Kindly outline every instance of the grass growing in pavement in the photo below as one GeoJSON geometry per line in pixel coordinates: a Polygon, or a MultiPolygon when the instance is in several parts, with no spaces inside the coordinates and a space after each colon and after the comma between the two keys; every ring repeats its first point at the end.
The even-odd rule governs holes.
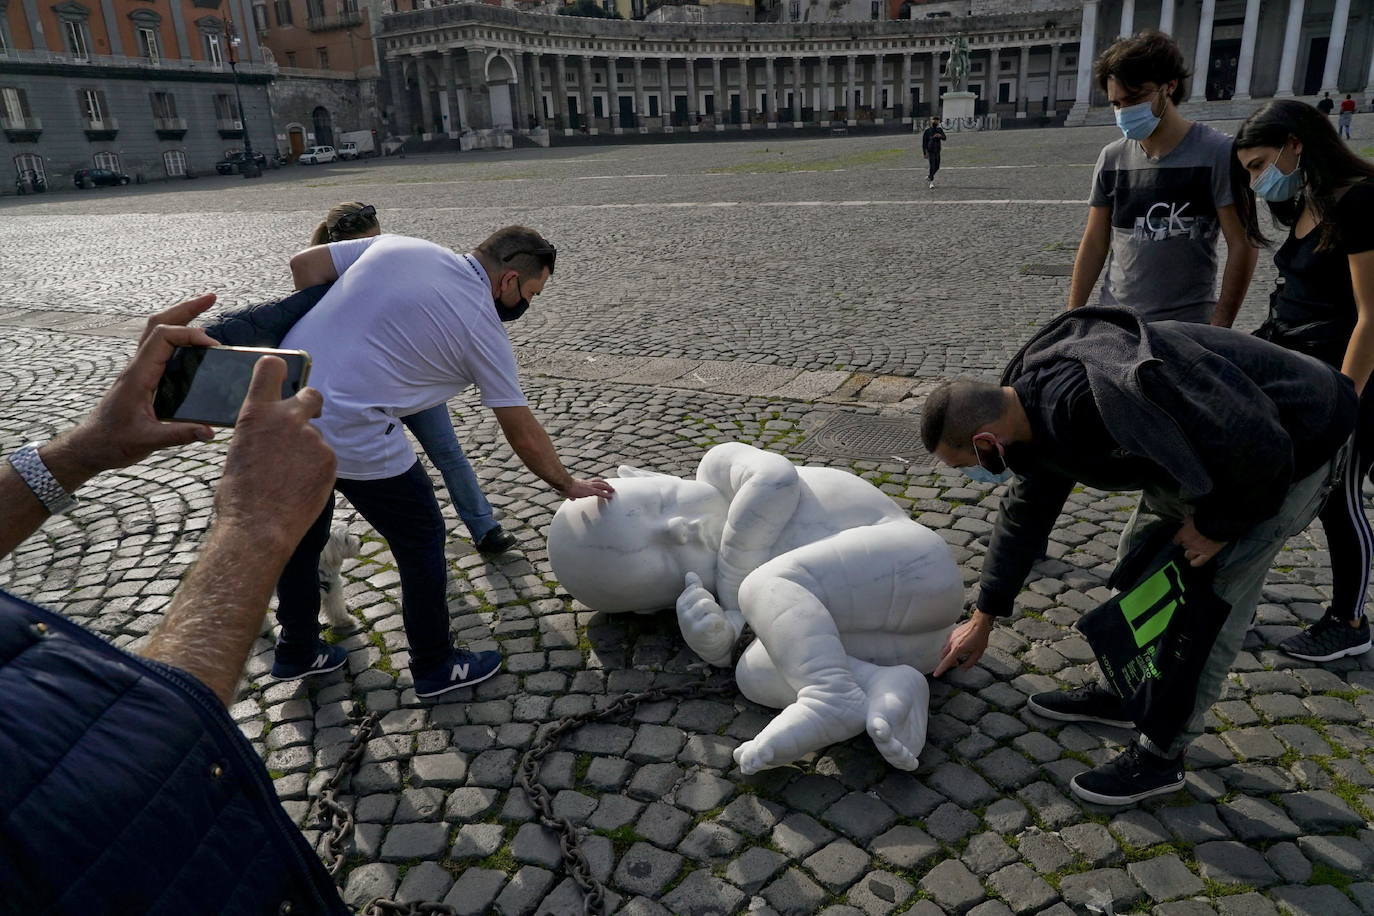
{"type": "Polygon", "coordinates": [[[1353,878],[1325,863],[1313,863],[1312,873],[1307,883],[1311,885],[1328,885],[1344,891],[1353,883],[1353,878]]]}

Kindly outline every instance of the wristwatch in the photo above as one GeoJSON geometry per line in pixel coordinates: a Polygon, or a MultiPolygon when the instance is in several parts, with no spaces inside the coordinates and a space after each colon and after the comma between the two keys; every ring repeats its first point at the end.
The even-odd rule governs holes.
{"type": "Polygon", "coordinates": [[[38,454],[38,443],[30,443],[11,453],[8,457],[9,462],[51,515],[63,514],[78,505],[78,500],[65,490],[53,476],[38,454]]]}

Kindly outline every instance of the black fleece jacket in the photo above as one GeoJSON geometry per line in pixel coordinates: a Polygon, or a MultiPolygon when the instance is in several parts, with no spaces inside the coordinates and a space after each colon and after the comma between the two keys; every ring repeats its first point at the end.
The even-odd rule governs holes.
{"type": "Polygon", "coordinates": [[[1066,500],[1076,483],[1107,490],[1159,489],[1192,505],[1197,530],[1213,540],[1228,541],[1277,513],[1292,484],[1318,469],[1336,453],[1353,429],[1357,402],[1351,382],[1321,362],[1233,330],[1173,321],[1146,324],[1126,309],[1096,307],[1073,310],[1047,325],[1014,357],[1001,382],[1017,391],[1030,420],[1032,441],[1008,446],[1007,463],[1017,475],[1002,500],[982,572],[978,608],[997,617],[1007,615],[1036,558],[1040,556],[1066,500]]]}

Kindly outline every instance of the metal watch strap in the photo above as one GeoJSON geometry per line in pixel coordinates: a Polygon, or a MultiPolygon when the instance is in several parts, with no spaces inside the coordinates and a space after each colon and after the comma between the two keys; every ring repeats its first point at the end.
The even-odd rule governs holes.
{"type": "Polygon", "coordinates": [[[58,483],[42,460],[36,443],[30,443],[11,453],[8,457],[9,462],[35,495],[43,504],[50,514],[55,515],[64,513],[78,504],[77,500],[58,483]]]}

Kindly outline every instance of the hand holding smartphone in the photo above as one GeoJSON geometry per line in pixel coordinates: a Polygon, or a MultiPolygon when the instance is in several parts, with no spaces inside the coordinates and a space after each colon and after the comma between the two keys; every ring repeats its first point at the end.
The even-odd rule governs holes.
{"type": "Polygon", "coordinates": [[[160,420],[202,423],[214,426],[233,427],[249,388],[257,361],[264,355],[276,356],[286,361],[287,369],[281,392],[283,400],[292,397],[307,384],[311,365],[310,354],[302,350],[232,347],[177,347],[169,361],[159,382],[154,401],[154,413],[160,420]]]}

